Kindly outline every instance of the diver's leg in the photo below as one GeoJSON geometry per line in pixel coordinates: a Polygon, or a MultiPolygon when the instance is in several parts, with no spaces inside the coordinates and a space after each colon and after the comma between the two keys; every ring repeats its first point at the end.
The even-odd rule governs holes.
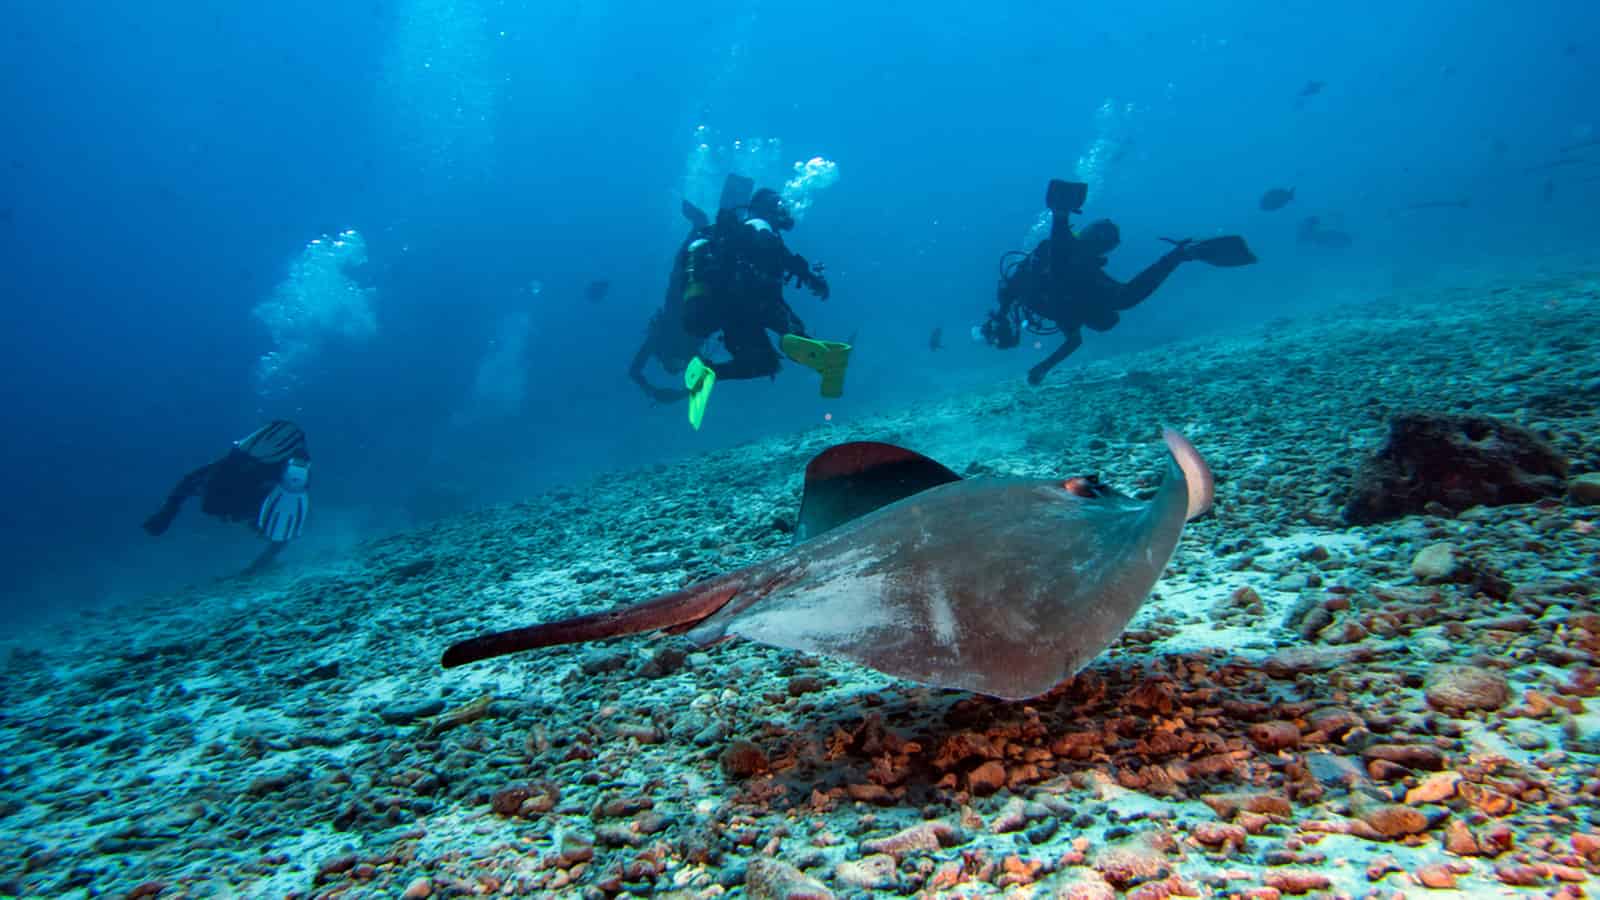
{"type": "Polygon", "coordinates": [[[1116,310],[1127,310],[1148,298],[1185,259],[1181,250],[1173,250],[1163,256],[1117,290],[1111,307],[1116,310]]]}
{"type": "Polygon", "coordinates": [[[757,323],[735,323],[724,330],[723,340],[733,358],[724,362],[709,364],[719,380],[738,380],[772,376],[778,372],[780,365],[779,356],[762,326],[757,323]]]}
{"type": "Polygon", "coordinates": [[[143,524],[143,528],[152,536],[160,536],[169,528],[185,501],[201,492],[216,463],[212,463],[186,474],[169,494],[160,510],[148,518],[143,524]]]}
{"type": "Polygon", "coordinates": [[[1081,332],[1078,327],[1064,329],[1065,334],[1063,342],[1051,355],[1030,369],[1027,378],[1030,385],[1037,385],[1041,383],[1050,370],[1070,356],[1082,343],[1081,332]]]}

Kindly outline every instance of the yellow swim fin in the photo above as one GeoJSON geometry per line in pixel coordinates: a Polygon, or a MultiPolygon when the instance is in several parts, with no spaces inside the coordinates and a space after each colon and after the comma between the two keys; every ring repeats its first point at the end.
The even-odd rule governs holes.
{"type": "Polygon", "coordinates": [[[785,355],[793,361],[817,371],[821,376],[821,397],[836,398],[842,396],[845,375],[852,346],[845,343],[812,339],[793,334],[787,334],[782,337],[780,344],[785,355]]]}
{"type": "Polygon", "coordinates": [[[694,430],[699,430],[716,376],[714,371],[696,355],[687,365],[684,372],[685,386],[690,392],[688,408],[689,421],[694,430]]]}

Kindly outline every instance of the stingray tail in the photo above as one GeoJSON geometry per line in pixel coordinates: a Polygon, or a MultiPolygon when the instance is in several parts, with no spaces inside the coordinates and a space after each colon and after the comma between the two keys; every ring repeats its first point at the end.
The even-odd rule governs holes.
{"type": "Polygon", "coordinates": [[[1186,520],[1192,520],[1208,511],[1212,506],[1214,498],[1214,479],[1210,470],[1200,453],[1185,436],[1170,427],[1162,430],[1164,439],[1175,461],[1184,474],[1188,493],[1186,520]]]}
{"type": "Polygon", "coordinates": [[[657,630],[684,630],[720,609],[741,589],[741,579],[725,576],[700,582],[679,591],[663,595],[633,606],[483,635],[453,644],[443,653],[442,666],[449,668],[532,649],[606,639],[657,630]]]}

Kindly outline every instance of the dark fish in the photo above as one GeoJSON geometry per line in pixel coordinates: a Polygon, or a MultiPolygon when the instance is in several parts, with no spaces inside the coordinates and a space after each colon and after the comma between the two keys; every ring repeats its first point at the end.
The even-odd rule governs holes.
{"type": "Polygon", "coordinates": [[[933,329],[929,339],[929,347],[930,351],[937,351],[943,348],[942,339],[942,327],[937,327],[933,329]]]}
{"type": "Polygon", "coordinates": [[[1548,202],[1553,199],[1555,192],[1555,185],[1553,180],[1547,179],[1543,185],[1541,193],[1541,198],[1544,202],[1548,202]]]}
{"type": "Polygon", "coordinates": [[[929,458],[889,444],[861,442],[832,446],[809,463],[797,532],[800,542],[781,555],[636,605],[477,637],[450,646],[441,660],[446,668],[531,649],[658,631],[682,632],[702,646],[737,636],[772,646],[846,660],[913,682],[1016,700],[1041,695],[1076,673],[1113,643],[1139,611],[1173,554],[1186,522],[1211,506],[1213,477],[1193,445],[1168,429],[1165,477],[1147,502],[1125,497],[1086,479],[962,478],[929,458]]]}
{"type": "Polygon", "coordinates": [[[609,280],[597,280],[591,282],[587,287],[585,291],[585,297],[588,302],[593,303],[597,303],[603,300],[609,292],[610,284],[609,280]]]}
{"type": "Polygon", "coordinates": [[[1343,231],[1322,227],[1319,217],[1311,216],[1303,220],[1298,228],[1297,239],[1301,244],[1331,249],[1341,249],[1349,247],[1353,242],[1352,236],[1343,231]]]}
{"type": "Polygon", "coordinates": [[[1259,203],[1260,209],[1264,211],[1273,211],[1283,208],[1294,198],[1294,188],[1273,188],[1266,191],[1261,197],[1259,203]]]}
{"type": "Polygon", "coordinates": [[[1299,92],[1297,96],[1301,98],[1306,98],[1319,94],[1326,85],[1326,82],[1312,80],[1308,80],[1299,92]]]}

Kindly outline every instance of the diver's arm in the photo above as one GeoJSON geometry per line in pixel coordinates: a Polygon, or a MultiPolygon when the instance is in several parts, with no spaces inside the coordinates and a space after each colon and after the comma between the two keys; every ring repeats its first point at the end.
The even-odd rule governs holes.
{"type": "Polygon", "coordinates": [[[150,516],[143,524],[144,530],[153,536],[159,536],[167,530],[187,499],[200,493],[203,489],[212,472],[219,463],[212,463],[201,467],[185,475],[171,491],[158,512],[150,516]]]}
{"type": "Polygon", "coordinates": [[[786,283],[792,277],[798,286],[810,290],[822,300],[826,300],[830,293],[828,284],[820,273],[820,267],[815,268],[802,256],[789,250],[781,236],[772,231],[759,232],[761,258],[768,260],[767,269],[786,283]]]}
{"type": "Polygon", "coordinates": [[[647,363],[652,351],[652,343],[655,336],[654,319],[652,325],[635,354],[630,364],[628,373],[631,380],[649,397],[657,403],[668,403],[687,398],[689,394],[689,390],[656,387],[644,377],[643,370],[647,363]]]}
{"type": "Polygon", "coordinates": [[[1078,327],[1064,328],[1064,336],[1062,344],[1048,357],[1030,369],[1027,380],[1032,385],[1037,385],[1041,383],[1050,370],[1070,356],[1082,343],[1081,332],[1078,327]]]}
{"type": "Polygon", "coordinates": [[[1164,255],[1141,272],[1126,284],[1117,285],[1115,281],[1101,274],[1107,281],[1116,286],[1111,305],[1112,309],[1120,311],[1129,309],[1148,298],[1187,257],[1180,247],[1164,255]]]}
{"type": "Polygon", "coordinates": [[[643,375],[643,370],[648,360],[653,336],[653,328],[648,330],[644,338],[635,353],[629,365],[628,372],[630,379],[648,393],[653,389],[643,375]]]}

